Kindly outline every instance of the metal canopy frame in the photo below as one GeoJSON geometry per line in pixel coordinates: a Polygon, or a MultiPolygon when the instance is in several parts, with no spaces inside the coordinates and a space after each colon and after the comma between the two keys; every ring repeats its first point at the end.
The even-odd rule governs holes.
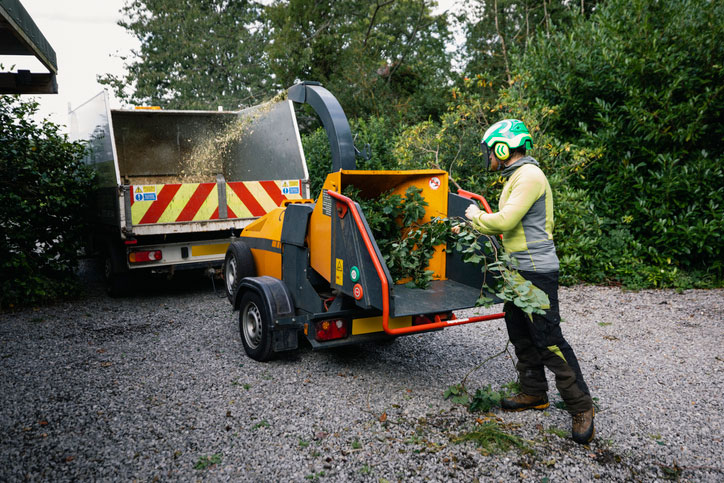
{"type": "Polygon", "coordinates": [[[32,73],[28,70],[19,70],[15,73],[11,72],[0,72],[0,94],[58,94],[58,88],[56,79],[57,69],[56,53],[19,0],[0,0],[0,55],[34,56],[48,69],[49,73],[32,73]]]}

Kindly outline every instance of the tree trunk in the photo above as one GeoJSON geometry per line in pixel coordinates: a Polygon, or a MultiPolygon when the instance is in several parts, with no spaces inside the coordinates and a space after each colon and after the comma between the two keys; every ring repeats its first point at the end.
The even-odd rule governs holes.
{"type": "Polygon", "coordinates": [[[495,22],[496,32],[500,38],[501,42],[503,56],[505,69],[506,74],[508,83],[511,84],[512,82],[509,66],[506,45],[505,40],[499,28],[497,0],[494,0],[494,6],[495,22]]]}

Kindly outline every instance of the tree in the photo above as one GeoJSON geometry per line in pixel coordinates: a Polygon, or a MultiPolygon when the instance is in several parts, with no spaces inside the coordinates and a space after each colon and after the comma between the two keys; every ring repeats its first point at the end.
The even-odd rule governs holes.
{"type": "Polygon", "coordinates": [[[58,126],[48,121],[39,123],[31,117],[38,111],[37,103],[10,96],[0,96],[0,251],[3,255],[0,259],[0,307],[40,303],[54,298],[71,294],[78,290],[73,273],[84,233],[83,210],[93,174],[83,163],[84,146],[79,143],[68,142],[67,136],[59,134],[58,126]]]}
{"type": "MultiPolygon", "coordinates": [[[[466,37],[464,55],[465,74],[470,78],[480,74],[493,83],[494,91],[511,83],[511,61],[514,56],[524,55],[538,32],[544,32],[547,37],[556,28],[567,28],[574,17],[580,14],[580,5],[560,0],[471,0],[464,14],[459,19],[463,25],[466,37]]],[[[596,2],[590,1],[582,4],[588,13],[595,7],[596,2]]]]}
{"type": "Polygon", "coordinates": [[[724,144],[724,68],[724,4],[707,0],[608,0],[586,21],[577,22],[570,31],[539,39],[517,63],[527,97],[535,104],[551,106],[556,113],[550,124],[551,133],[581,146],[597,146],[605,155],[590,164],[571,182],[591,194],[597,212],[604,220],[608,242],[597,252],[620,274],[649,284],[670,283],[681,276],[681,271],[702,271],[721,279],[724,262],[724,144]],[[655,270],[639,270],[642,264],[655,270]]]}
{"type": "Polygon", "coordinates": [[[121,10],[128,17],[118,23],[141,41],[140,51],[134,51],[126,66],[128,72],[123,76],[106,75],[98,77],[100,82],[111,87],[119,98],[134,104],[150,104],[175,109],[215,109],[220,105],[230,109],[256,104],[273,93],[275,87],[269,75],[264,55],[267,43],[267,31],[260,19],[263,7],[256,1],[196,0],[131,0],[121,10]]]}
{"type": "Polygon", "coordinates": [[[270,64],[279,88],[289,87],[296,79],[320,81],[336,95],[350,117],[389,116],[408,120],[431,115],[438,116],[444,107],[443,94],[449,79],[450,64],[445,48],[451,36],[446,15],[431,15],[435,2],[430,0],[377,0],[373,2],[357,0],[347,2],[302,0],[278,0],[265,9],[272,38],[268,50],[270,64]]]}

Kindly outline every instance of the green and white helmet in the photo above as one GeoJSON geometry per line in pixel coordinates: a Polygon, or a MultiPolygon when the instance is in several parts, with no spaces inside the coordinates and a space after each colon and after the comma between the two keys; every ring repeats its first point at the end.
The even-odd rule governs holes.
{"type": "Polygon", "coordinates": [[[510,151],[524,145],[526,149],[531,149],[533,146],[532,138],[526,126],[522,121],[515,119],[506,119],[493,124],[485,133],[482,140],[481,147],[483,151],[486,168],[489,168],[489,157],[491,150],[501,162],[507,160],[510,156],[510,151]]]}

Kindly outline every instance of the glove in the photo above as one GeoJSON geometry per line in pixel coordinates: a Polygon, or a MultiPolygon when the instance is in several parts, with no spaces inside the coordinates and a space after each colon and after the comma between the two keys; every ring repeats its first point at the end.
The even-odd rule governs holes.
{"type": "Polygon", "coordinates": [[[475,219],[482,211],[478,208],[476,204],[473,203],[468,206],[465,212],[466,219],[467,218],[471,220],[475,219]]]}

